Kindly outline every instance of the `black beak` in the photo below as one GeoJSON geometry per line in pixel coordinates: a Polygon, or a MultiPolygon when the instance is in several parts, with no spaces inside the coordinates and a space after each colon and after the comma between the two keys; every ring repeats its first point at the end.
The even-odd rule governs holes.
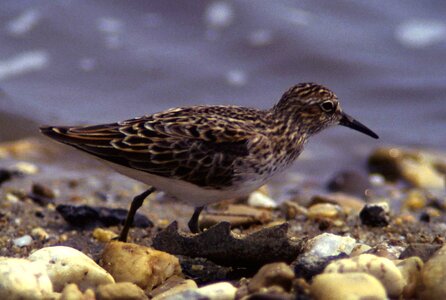
{"type": "Polygon", "coordinates": [[[377,139],[380,137],[378,135],[364,125],[345,113],[342,112],[342,117],[339,124],[353,129],[363,133],[377,139]]]}

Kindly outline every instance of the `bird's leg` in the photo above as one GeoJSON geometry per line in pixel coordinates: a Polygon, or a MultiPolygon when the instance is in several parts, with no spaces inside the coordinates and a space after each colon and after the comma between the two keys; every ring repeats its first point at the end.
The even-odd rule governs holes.
{"type": "Polygon", "coordinates": [[[155,188],[151,187],[139,195],[138,195],[133,198],[132,202],[123,227],[119,236],[119,241],[126,242],[129,230],[134,221],[134,217],[137,211],[142,205],[144,201],[151,193],[155,191],[155,188]]]}
{"type": "Polygon", "coordinates": [[[188,226],[191,232],[194,233],[200,233],[201,231],[199,227],[199,218],[200,214],[204,208],[204,206],[199,206],[201,207],[196,207],[194,212],[191,218],[188,223],[188,226]]]}

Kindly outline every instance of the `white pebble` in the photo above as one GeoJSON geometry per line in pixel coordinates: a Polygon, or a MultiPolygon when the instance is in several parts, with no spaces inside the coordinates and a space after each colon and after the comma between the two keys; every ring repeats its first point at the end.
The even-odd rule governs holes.
{"type": "Polygon", "coordinates": [[[221,283],[217,283],[205,286],[198,289],[197,292],[202,295],[205,299],[216,300],[230,300],[235,299],[235,297],[237,290],[233,285],[227,282],[219,282],[221,283]]]}
{"type": "Polygon", "coordinates": [[[307,242],[305,246],[306,250],[304,251],[309,254],[314,255],[318,257],[323,257],[334,256],[338,255],[342,253],[350,254],[356,245],[356,240],[350,237],[345,237],[329,233],[323,233],[311,239],[307,242]]]}
{"type": "Polygon", "coordinates": [[[228,3],[223,1],[216,1],[218,2],[213,2],[208,5],[205,12],[205,19],[206,23],[209,27],[220,28],[228,27],[232,22],[234,18],[234,14],[232,6],[228,3]]]}
{"type": "Polygon", "coordinates": [[[435,20],[425,20],[415,19],[404,22],[397,27],[395,33],[396,39],[403,45],[410,48],[421,48],[429,46],[440,42],[446,40],[446,25],[444,22],[435,20]]]}
{"type": "Polygon", "coordinates": [[[112,276],[85,254],[73,248],[64,246],[55,246],[40,249],[30,255],[28,258],[31,261],[39,262],[44,264],[46,268],[53,285],[54,291],[61,292],[65,285],[69,283],[75,283],[82,290],[89,288],[95,288],[102,284],[107,284],[115,282],[112,276]]]}
{"type": "Polygon", "coordinates": [[[37,173],[38,171],[38,167],[35,165],[31,163],[25,162],[18,162],[14,167],[14,169],[20,172],[28,175],[32,175],[37,173]]]}
{"type": "Polygon", "coordinates": [[[24,236],[17,238],[13,240],[14,245],[18,247],[24,247],[30,245],[32,242],[32,237],[29,235],[24,235],[24,236]]]}
{"type": "Polygon", "coordinates": [[[16,36],[20,36],[25,34],[33,29],[38,23],[41,18],[41,14],[38,10],[34,9],[28,9],[23,12],[16,18],[11,21],[7,24],[7,31],[12,35],[16,36]]]}
{"type": "Polygon", "coordinates": [[[48,65],[49,61],[49,55],[46,51],[38,50],[33,50],[35,51],[24,52],[6,60],[0,61],[0,80],[6,79],[31,72],[44,69],[48,65]]]}
{"type": "Polygon", "coordinates": [[[271,208],[276,208],[277,204],[274,200],[260,192],[256,191],[252,193],[251,193],[248,199],[248,205],[256,207],[271,208]]]}
{"type": "Polygon", "coordinates": [[[0,299],[16,300],[23,299],[52,299],[53,289],[52,285],[45,268],[41,263],[33,263],[25,259],[4,257],[0,257],[0,299]]]}

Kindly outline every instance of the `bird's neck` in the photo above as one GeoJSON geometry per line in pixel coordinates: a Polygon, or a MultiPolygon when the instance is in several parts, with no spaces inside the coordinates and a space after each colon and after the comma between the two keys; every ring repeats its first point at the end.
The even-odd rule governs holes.
{"type": "Polygon", "coordinates": [[[308,131],[306,126],[299,119],[287,114],[278,113],[273,110],[268,112],[271,126],[270,135],[271,140],[274,142],[273,148],[276,153],[286,153],[294,159],[300,154],[304,145],[311,134],[308,131]]]}

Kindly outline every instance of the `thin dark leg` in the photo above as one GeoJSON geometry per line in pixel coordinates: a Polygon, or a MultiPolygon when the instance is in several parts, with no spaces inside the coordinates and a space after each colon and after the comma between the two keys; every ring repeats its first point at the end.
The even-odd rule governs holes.
{"type": "Polygon", "coordinates": [[[134,221],[134,217],[137,211],[142,205],[144,201],[151,193],[155,191],[155,188],[152,187],[150,188],[144,192],[134,197],[131,204],[130,209],[128,213],[123,227],[119,236],[119,241],[126,242],[129,230],[134,221]]]}
{"type": "Polygon", "coordinates": [[[200,214],[204,208],[204,206],[200,206],[202,207],[196,207],[194,212],[191,218],[188,223],[188,226],[191,232],[193,233],[197,233],[201,232],[200,228],[199,227],[199,218],[200,214]]]}

